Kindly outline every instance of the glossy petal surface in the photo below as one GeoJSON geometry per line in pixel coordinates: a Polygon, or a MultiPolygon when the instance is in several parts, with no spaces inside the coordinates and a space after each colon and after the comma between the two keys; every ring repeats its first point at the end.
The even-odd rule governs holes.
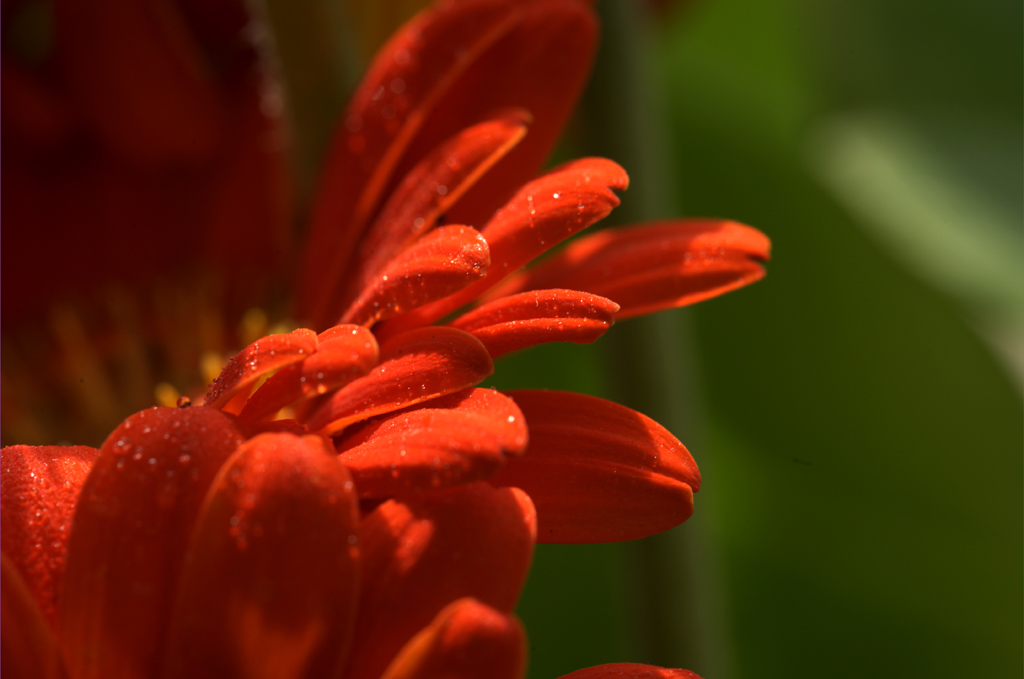
{"type": "Polygon", "coordinates": [[[254,424],[272,415],[282,408],[302,400],[321,395],[345,385],[369,372],[378,362],[379,350],[375,337],[364,327],[353,325],[338,325],[319,335],[317,349],[300,361],[286,366],[269,378],[249,399],[239,414],[240,419],[247,424],[254,424]]]}
{"type": "MultiPolygon", "coordinates": [[[[529,111],[533,119],[528,136],[500,162],[485,175],[448,214],[451,221],[475,226],[486,222],[495,211],[510,198],[516,189],[535,177],[548,157],[578,98],[590,70],[596,45],[598,29],[591,3],[577,0],[520,0],[510,4],[517,14],[514,25],[478,58],[439,101],[408,153],[408,157],[417,158],[430,151],[438,142],[470,124],[488,117],[497,109],[516,107],[529,111]]],[[[460,6],[471,6],[471,1],[450,4],[453,9],[463,11],[460,6]]]]}
{"type": "Polygon", "coordinates": [[[718,220],[677,220],[621,229],[608,229],[572,242],[565,250],[533,270],[525,272],[495,293],[506,294],[521,290],[563,286],[587,291],[613,299],[622,307],[615,317],[621,319],[702,301],[756,281],[765,276],[761,263],[770,257],[770,241],[755,229],[733,222],[718,220]]]}
{"type": "MultiPolygon", "coordinates": [[[[311,230],[299,292],[300,314],[318,324],[329,323],[329,304],[344,273],[354,247],[367,226],[408,145],[421,128],[430,111],[479,55],[513,27],[517,14],[513,6],[496,2],[463,2],[425,10],[404,26],[380,51],[352,99],[329,150],[314,203],[311,230]]],[[[444,139],[467,126],[462,123],[445,134],[435,137],[428,150],[416,156],[417,161],[444,139]]]]}
{"type": "Polygon", "coordinates": [[[488,244],[478,231],[469,227],[453,225],[440,228],[428,234],[397,256],[363,292],[342,317],[342,322],[369,326],[379,320],[405,312],[455,293],[485,276],[490,260],[488,244]]]}
{"type": "Polygon", "coordinates": [[[55,625],[57,599],[66,561],[67,543],[71,530],[75,507],[81,488],[98,453],[96,449],[84,446],[12,446],[0,450],[0,549],[17,570],[49,625],[55,625]]]}
{"type": "Polygon", "coordinates": [[[503,109],[520,108],[531,112],[534,121],[530,133],[507,158],[490,170],[456,206],[451,221],[475,226],[484,222],[518,187],[534,175],[548,155],[579,94],[592,61],[598,28],[591,7],[577,0],[526,0],[512,4],[499,0],[468,0],[438,4],[409,21],[381,50],[356,93],[329,152],[314,208],[313,226],[300,293],[304,305],[299,314],[319,325],[328,323],[329,301],[346,268],[353,248],[383,196],[444,140],[503,109]]]}
{"type": "Polygon", "coordinates": [[[242,444],[222,468],[209,491],[186,561],[168,643],[164,677],[326,677],[339,676],[346,655],[355,611],[358,510],[350,477],[327,441],[317,436],[296,437],[289,434],[264,434],[242,444]]]}
{"type": "Polygon", "coordinates": [[[249,386],[268,373],[288,365],[305,359],[315,351],[318,343],[316,333],[308,329],[301,328],[288,334],[267,336],[255,341],[232,358],[209,388],[204,401],[205,405],[213,407],[222,407],[237,393],[249,386]]]}
{"type": "Polygon", "coordinates": [[[195,406],[186,408],[154,408],[135,414],[119,426],[104,443],[80,494],[71,535],[59,611],[61,643],[71,676],[78,678],[156,677],[162,656],[165,635],[183,559],[204,496],[218,470],[243,439],[231,416],[211,408],[195,406]]]}
{"type": "Polygon", "coordinates": [[[532,557],[536,518],[529,496],[517,489],[496,489],[480,483],[384,502],[365,519],[360,531],[364,573],[354,648],[360,649],[350,664],[346,679],[377,679],[398,652],[448,604],[463,597],[472,597],[501,612],[510,613],[515,605],[532,557]]]}
{"type": "Polygon", "coordinates": [[[351,470],[360,498],[382,498],[487,478],[503,465],[506,455],[521,455],[526,449],[528,435],[525,418],[512,399],[490,389],[471,389],[438,398],[399,412],[373,418],[342,439],[337,446],[341,461],[351,470]]]}
{"type": "Polygon", "coordinates": [[[631,663],[612,663],[574,671],[568,675],[564,675],[559,679],[702,679],[699,675],[689,670],[664,668],[655,666],[631,663]]]}
{"type": "Polygon", "coordinates": [[[693,512],[692,493],[699,489],[700,474],[689,452],[675,437],[653,420],[624,406],[581,394],[551,391],[518,391],[509,393],[525,414],[530,431],[530,444],[524,457],[509,459],[507,465],[489,480],[494,485],[519,487],[529,494],[538,509],[538,542],[573,543],[609,542],[635,539],[661,532],[686,520],[693,512]]]}
{"type": "Polygon", "coordinates": [[[484,304],[456,319],[450,325],[470,332],[484,344],[494,359],[507,353],[541,343],[563,341],[586,343],[596,341],[614,322],[614,317],[619,308],[617,304],[605,298],[572,290],[554,289],[527,292],[500,298],[484,304]]]}
{"type": "Polygon", "coordinates": [[[350,280],[348,293],[342,303],[346,306],[391,260],[422,235],[434,227],[439,217],[447,210],[496,162],[502,157],[525,135],[529,114],[520,109],[462,130],[436,148],[409,172],[391,195],[365,236],[360,242],[356,258],[347,276],[350,280]]]}
{"type": "Polygon", "coordinates": [[[611,189],[623,190],[628,186],[628,178],[622,168],[613,162],[602,158],[586,158],[565,164],[522,187],[510,201],[496,213],[481,231],[490,246],[491,262],[487,277],[456,294],[397,318],[380,328],[381,337],[389,337],[399,330],[429,323],[472,301],[533,259],[564,240],[608,215],[620,202],[611,189]]]}
{"type": "Polygon", "coordinates": [[[452,328],[435,327],[419,329],[399,336],[381,348],[381,363],[367,375],[354,381],[332,395],[311,416],[308,423],[311,430],[332,435],[352,423],[476,385],[493,373],[493,364],[485,347],[470,334],[452,328]]]}
{"type": "Polygon", "coordinates": [[[523,674],[525,662],[525,636],[521,625],[514,616],[502,613],[471,598],[465,598],[454,602],[441,611],[430,625],[410,640],[387,669],[381,679],[431,679],[439,676],[448,679],[519,679],[523,674]]]}

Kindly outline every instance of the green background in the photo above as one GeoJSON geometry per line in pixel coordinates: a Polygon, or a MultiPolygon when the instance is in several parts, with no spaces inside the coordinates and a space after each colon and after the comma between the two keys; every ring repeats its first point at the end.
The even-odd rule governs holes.
{"type": "Polygon", "coordinates": [[[1022,336],[1021,4],[1001,3],[717,0],[679,3],[652,14],[637,2],[601,2],[605,34],[596,72],[562,155],[602,154],[622,162],[633,181],[613,219],[621,223],[679,214],[726,217],[757,226],[773,239],[774,253],[764,282],[697,307],[621,324],[592,347],[546,347],[503,361],[493,382],[500,387],[540,386],[586,391],[628,404],[667,424],[691,449],[704,474],[693,520],[662,536],[620,545],[540,546],[519,612],[530,634],[531,677],[553,677],[593,663],[632,661],[687,667],[708,677],[1020,677],[1022,668],[1022,336]]]}

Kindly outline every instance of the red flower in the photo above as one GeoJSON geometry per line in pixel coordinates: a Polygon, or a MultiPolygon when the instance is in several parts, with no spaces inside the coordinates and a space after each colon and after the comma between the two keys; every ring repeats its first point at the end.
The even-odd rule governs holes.
{"type": "Polygon", "coordinates": [[[522,629],[511,613],[531,559],[535,529],[533,505],[523,491],[476,484],[384,502],[361,517],[350,474],[323,437],[265,433],[246,441],[234,419],[207,407],[147,410],[126,420],[96,454],[91,473],[67,461],[87,454],[82,449],[16,447],[3,449],[4,671],[24,670],[20,676],[59,676],[63,665],[71,677],[267,676],[272,677],[378,677],[395,661],[408,667],[467,664],[476,676],[518,676],[522,667],[522,629]],[[7,644],[16,633],[29,642],[7,644]],[[51,495],[37,503],[40,488],[51,495]]]}
{"type": "MultiPolygon", "coordinates": [[[[702,300],[761,278],[769,241],[752,228],[716,220],[666,222],[583,237],[533,270],[523,265],[610,213],[629,181],[621,167],[603,158],[574,161],[531,180],[566,118],[589,68],[596,28],[589,6],[578,0],[460,0],[421,13],[383,47],[343,119],[321,177],[295,303],[314,328],[261,338],[238,353],[210,386],[202,406],[149,409],[127,418],[98,449],[12,447],[3,450],[4,659],[40,676],[103,677],[213,676],[338,677],[521,676],[524,635],[512,613],[536,542],[596,542],[641,538],[688,519],[701,478],[691,455],[667,430],[639,413],[600,399],[569,393],[525,391],[506,394],[474,387],[492,373],[495,357],[550,341],[593,342],[618,319],[702,300]],[[9,619],[25,642],[8,652],[9,619]],[[443,325],[432,325],[471,304],[475,306],[443,325]]],[[[620,664],[584,670],[572,677],[687,677],[682,671],[620,664]]]]}

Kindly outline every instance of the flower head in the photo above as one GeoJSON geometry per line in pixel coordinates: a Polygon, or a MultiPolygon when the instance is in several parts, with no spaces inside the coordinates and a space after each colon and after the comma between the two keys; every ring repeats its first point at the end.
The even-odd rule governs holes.
{"type": "MultiPolygon", "coordinates": [[[[505,394],[479,387],[501,355],[545,342],[597,340],[616,320],[705,299],[761,278],[769,241],[752,228],[721,220],[671,221],[584,236],[531,269],[531,261],[609,214],[629,180],[615,162],[598,158],[575,160],[535,177],[586,76],[596,37],[590,6],[578,0],[463,0],[439,4],[415,17],[381,50],[342,118],[321,176],[293,302],[310,327],[257,339],[227,362],[199,405],[144,410],[126,419],[99,448],[13,447],[3,451],[4,595],[19,606],[15,616],[33,642],[17,659],[80,677],[234,676],[335,677],[519,676],[524,665],[522,629],[512,614],[536,542],[600,542],[638,538],[668,529],[690,517],[701,476],[687,449],[661,425],[621,405],[579,394],[530,390],[505,394]]],[[[631,676],[672,670],[617,665],[579,676],[631,676]]]]}

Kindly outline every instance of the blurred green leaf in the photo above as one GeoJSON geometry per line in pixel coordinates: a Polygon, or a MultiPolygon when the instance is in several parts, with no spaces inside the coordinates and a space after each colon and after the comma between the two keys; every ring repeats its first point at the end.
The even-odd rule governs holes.
{"type": "Polygon", "coordinates": [[[938,127],[939,137],[958,140],[965,155],[979,160],[966,168],[1000,168],[999,179],[975,188],[960,159],[946,156],[904,120],[878,113],[846,116],[825,122],[812,138],[809,149],[812,165],[835,195],[878,240],[881,245],[933,285],[962,302],[969,320],[1007,363],[1008,372],[1020,389],[1024,360],[1024,241],[1021,185],[1024,181],[1019,163],[1020,131],[1001,130],[972,117],[955,118],[938,127]],[[1000,181],[1016,176],[1016,182],[1002,187],[1000,181]]]}
{"type": "MultiPolygon", "coordinates": [[[[738,674],[745,677],[1021,676],[1024,524],[1021,519],[1024,427],[1019,394],[964,319],[964,302],[946,295],[951,283],[944,272],[941,285],[905,270],[906,260],[881,247],[861,214],[828,194],[801,157],[808,131],[837,111],[895,109],[914,135],[926,136],[920,112],[931,96],[949,103],[978,90],[971,73],[999,62],[1002,47],[987,47],[960,60],[948,52],[969,50],[990,36],[966,31],[991,22],[984,9],[904,3],[899,6],[783,3],[721,0],[665,27],[660,48],[683,199],[689,213],[734,217],[762,229],[774,240],[768,278],[754,287],[694,308],[710,426],[702,467],[702,507],[722,548],[738,674]],[[949,36],[958,15],[960,32],[934,64],[958,63],[941,92],[922,55],[909,54],[906,45],[935,44],[934,32],[949,36]],[[883,84],[870,80],[881,64],[890,70],[883,84]],[[856,41],[857,50],[837,50],[856,41]]],[[[993,202],[974,189],[983,173],[935,180],[938,164],[927,162],[901,166],[900,178],[943,199],[930,205],[947,225],[957,210],[982,215],[993,202]]],[[[874,135],[870,149],[894,164],[913,158],[898,139],[874,135]]],[[[982,246],[978,266],[1009,272],[1008,258],[982,246]]],[[[869,180],[878,191],[896,191],[892,178],[879,176],[877,163],[869,180]]],[[[984,74],[989,82],[1007,83],[1016,65],[984,74]]],[[[953,146],[976,153],[965,127],[953,146]]],[[[904,187],[899,198],[921,204],[919,189],[904,187]]],[[[998,119],[1002,95],[984,98],[998,119]]],[[[1002,273],[1004,285],[987,288],[1006,292],[1013,273],[1002,273]]],[[[921,230],[916,238],[938,240],[942,234],[921,230]]],[[[881,209],[874,195],[860,206],[881,209]]]]}

